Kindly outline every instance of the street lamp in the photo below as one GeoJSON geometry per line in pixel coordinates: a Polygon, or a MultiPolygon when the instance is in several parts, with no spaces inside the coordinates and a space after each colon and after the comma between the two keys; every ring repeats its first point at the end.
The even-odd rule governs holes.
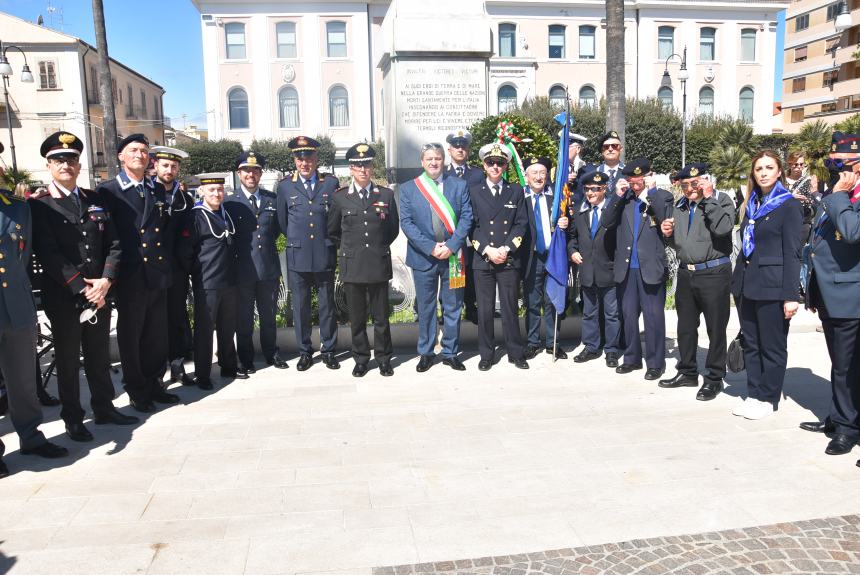
{"type": "Polygon", "coordinates": [[[689,78],[689,72],[686,66],[686,58],[687,48],[685,46],[681,56],[674,53],[666,58],[665,66],[661,81],[661,87],[667,87],[671,88],[672,84],[668,69],[669,60],[673,58],[679,58],[681,61],[678,77],[682,87],[682,144],[681,159],[682,168],[685,164],[686,152],[686,110],[687,104],[686,83],[689,78]]]}
{"type": "Polygon", "coordinates": [[[11,118],[8,87],[9,77],[13,74],[13,70],[6,56],[7,51],[11,48],[18,50],[24,58],[24,64],[21,75],[21,81],[25,83],[34,83],[34,77],[27,64],[26,55],[20,47],[13,45],[6,45],[5,48],[0,40],[0,74],[3,78],[3,82],[6,119],[9,132],[9,139],[12,161],[13,170],[17,173],[17,164],[13,132],[11,118]]]}
{"type": "Polygon", "coordinates": [[[840,33],[848,29],[852,26],[852,20],[846,0],[842,0],[839,4],[839,10],[835,22],[835,30],[840,33]]]}

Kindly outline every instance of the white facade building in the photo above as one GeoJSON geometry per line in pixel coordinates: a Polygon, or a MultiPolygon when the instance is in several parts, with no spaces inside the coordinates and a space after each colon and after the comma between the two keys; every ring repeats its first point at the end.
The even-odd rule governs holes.
{"type": "MultiPolygon", "coordinates": [[[[228,0],[192,0],[201,13],[205,81],[210,139],[233,138],[248,146],[253,139],[272,138],[285,140],[299,134],[328,134],[342,150],[358,141],[379,139],[384,133],[383,119],[386,102],[379,62],[382,51],[382,23],[390,6],[388,0],[302,2],[291,0],[248,1],[228,0]]],[[[626,2],[626,85],[628,98],[658,97],[680,110],[683,104],[678,69],[686,47],[688,117],[699,112],[747,118],[757,133],[771,132],[777,13],[788,6],[788,0],[634,0],[626,2]],[[668,57],[672,88],[660,88],[668,57]]],[[[473,33],[491,35],[493,51],[487,70],[488,114],[494,114],[536,95],[563,99],[563,86],[568,85],[572,99],[581,103],[596,102],[605,95],[605,3],[600,1],[486,0],[485,7],[491,26],[473,33]]]]}

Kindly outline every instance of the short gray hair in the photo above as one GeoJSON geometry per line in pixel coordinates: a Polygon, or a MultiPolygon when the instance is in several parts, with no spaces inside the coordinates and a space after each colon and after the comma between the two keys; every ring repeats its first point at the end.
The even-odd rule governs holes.
{"type": "Polygon", "coordinates": [[[439,153],[444,160],[445,155],[444,148],[440,143],[434,142],[425,143],[421,148],[420,154],[420,158],[422,161],[426,153],[431,151],[439,153]]]}

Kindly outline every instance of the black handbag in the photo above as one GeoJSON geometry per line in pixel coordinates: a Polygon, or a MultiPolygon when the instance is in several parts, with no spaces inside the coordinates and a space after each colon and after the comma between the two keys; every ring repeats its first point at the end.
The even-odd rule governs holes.
{"type": "Polygon", "coordinates": [[[730,372],[737,373],[743,371],[745,368],[744,355],[744,344],[742,332],[740,330],[736,336],[729,344],[727,352],[727,368],[730,372]]]}

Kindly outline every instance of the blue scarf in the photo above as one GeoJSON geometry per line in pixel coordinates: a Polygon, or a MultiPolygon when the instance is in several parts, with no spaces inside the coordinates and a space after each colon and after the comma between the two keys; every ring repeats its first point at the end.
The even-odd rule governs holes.
{"type": "Polygon", "coordinates": [[[755,248],[755,242],[754,225],[756,221],[766,216],[781,205],[787,200],[792,198],[792,194],[778,181],[765,201],[754,212],[749,209],[758,203],[758,190],[753,190],[749,199],[748,205],[748,223],[744,230],[742,246],[744,256],[748,258],[755,248]]]}

